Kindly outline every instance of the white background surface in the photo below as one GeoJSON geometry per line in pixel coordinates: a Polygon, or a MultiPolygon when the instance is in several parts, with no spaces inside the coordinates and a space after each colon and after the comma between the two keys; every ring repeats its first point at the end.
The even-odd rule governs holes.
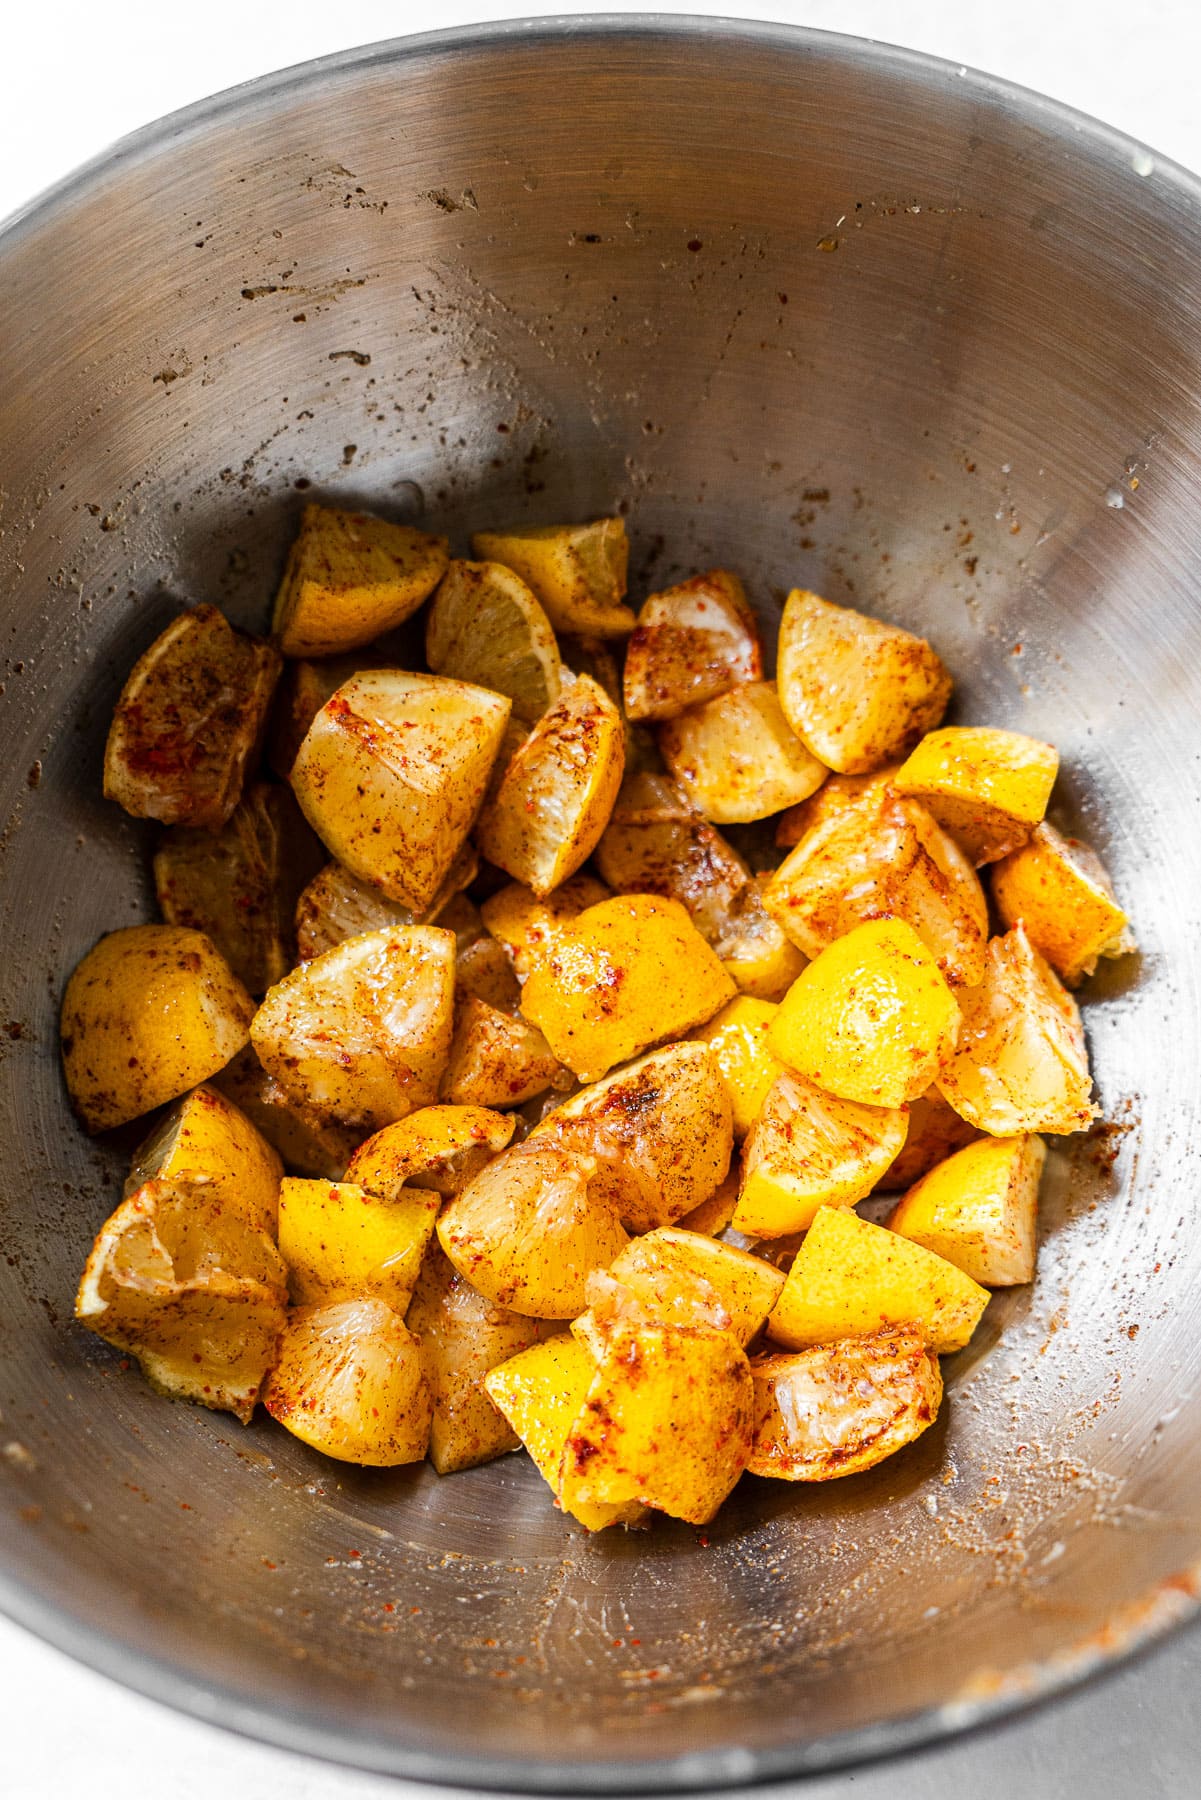
{"type": "MultiPolygon", "coordinates": [[[[1189,166],[1201,169],[1201,3],[1188,0],[846,0],[785,4],[553,6],[526,2],[417,5],[379,0],[213,0],[185,9],[167,0],[45,1],[35,6],[11,0],[0,29],[0,218],[125,132],[218,89],[350,45],[473,20],[592,10],[706,12],[782,20],[902,43],[1021,82],[1104,118],[1189,166]]],[[[349,1774],[237,1740],[126,1693],[0,1620],[0,1800],[129,1800],[169,1794],[173,1800],[410,1800],[432,1800],[433,1791],[349,1774]]],[[[973,1800],[1155,1799],[1197,1792],[1201,1750],[1201,1634],[1196,1633],[1108,1684],[1030,1722],[955,1749],[803,1787],[803,1800],[925,1800],[961,1792],[973,1800]]]]}

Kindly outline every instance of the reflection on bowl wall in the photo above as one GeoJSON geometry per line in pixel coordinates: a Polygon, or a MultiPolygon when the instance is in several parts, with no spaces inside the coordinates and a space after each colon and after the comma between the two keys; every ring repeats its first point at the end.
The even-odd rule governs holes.
{"type": "Polygon", "coordinates": [[[0,243],[0,525],[4,706],[0,1123],[0,1564],[7,1607],[52,1640],[158,1696],[278,1741],[401,1772],[543,1787],[686,1785],[817,1766],[946,1732],[1055,1686],[1187,1608],[1201,1537],[1201,1399],[1193,1395],[1197,1306],[1199,780],[1201,196],[1194,181],[1052,104],[905,53],[775,27],[629,21],[486,28],[349,55],[251,87],[147,132],[18,219],[0,243]],[[1061,814],[1101,848],[1135,919],[1142,951],[1091,983],[1087,1016],[1107,1127],[1051,1152],[1038,1284],[995,1299],[975,1343],[949,1368],[949,1406],[920,1443],[866,1475],[808,1490],[746,1479],[706,1535],[679,1526],[589,1540],[557,1512],[522,1457],[439,1481],[428,1468],[373,1474],[324,1462],[276,1428],[168,1405],[69,1320],[77,1269],[124,1173],[124,1149],[83,1139],[70,1121],[57,1067],[54,1016],[66,973],[100,933],[149,916],[146,833],[100,798],[102,735],[124,671],[182,601],[210,600],[260,627],[304,497],[422,518],[463,545],[468,526],[629,510],[634,596],[718,561],[739,569],[769,627],[789,586],[804,585],[930,635],[956,675],[959,716],[1048,736],[1062,751],[1061,814]]]}

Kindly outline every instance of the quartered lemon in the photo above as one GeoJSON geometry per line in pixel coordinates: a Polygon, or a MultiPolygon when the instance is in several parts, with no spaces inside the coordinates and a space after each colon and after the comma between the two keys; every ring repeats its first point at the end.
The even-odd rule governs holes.
{"type": "MultiPolygon", "coordinates": [[[[902,919],[882,918],[860,924],[826,947],[793,983],[768,1027],[768,1048],[775,1058],[829,1094],[870,1107],[899,1109],[948,1071],[963,1021],[960,1010],[934,959],[913,928],[902,919]]],[[[903,1138],[897,1139],[892,1153],[899,1151],[903,1138]]]]}
{"type": "Polygon", "coordinates": [[[433,923],[478,873],[478,859],[471,844],[463,844],[429,905],[418,912],[387,896],[334,860],[325,865],[299,894],[295,910],[296,949],[299,961],[308,961],[355,936],[391,927],[433,923]]]}
{"type": "Polygon", "coordinates": [[[273,628],[283,654],[303,659],[345,653],[368,643],[407,620],[432,591],[447,566],[447,540],[367,514],[309,504],[304,510],[300,530],[293,544],[275,605],[273,628]]]}
{"type": "Polygon", "coordinates": [[[163,1393],[234,1413],[245,1422],[251,1415],[285,1320],[286,1275],[282,1260],[268,1232],[230,1202],[223,1180],[149,1180],[119,1206],[98,1234],[76,1296],[76,1318],[107,1341],[137,1357],[148,1380],[163,1393]]]}
{"type": "MultiPolygon", "coordinates": [[[[571,1336],[559,1336],[526,1349],[490,1371],[482,1383],[490,1399],[507,1420],[562,1506],[560,1471],[569,1437],[586,1401],[597,1371],[587,1350],[571,1336]]],[[[578,1502],[563,1507],[591,1531],[619,1523],[634,1523],[645,1510],[635,1501],[609,1505],[578,1502]]]]}
{"type": "Polygon", "coordinates": [[[793,1481],[820,1481],[854,1474],[871,1467],[915,1439],[933,1423],[942,1400],[942,1381],[938,1357],[927,1348],[920,1331],[905,1325],[863,1337],[848,1337],[793,1354],[756,1357],[751,1366],[755,1386],[756,1434],[748,1467],[753,1474],[793,1481]]]}
{"type": "Polygon", "coordinates": [[[433,1414],[428,1457],[440,1475],[476,1465],[519,1447],[517,1435],[483,1390],[482,1379],[491,1370],[536,1343],[563,1332],[561,1322],[536,1320],[499,1308],[475,1291],[434,1243],[424,1259],[406,1322],[421,1344],[422,1363],[433,1395],[433,1414]]]}
{"type": "Polygon", "coordinates": [[[443,1209],[437,1223],[438,1238],[447,1257],[476,1290],[496,1305],[529,1317],[570,1320],[584,1310],[587,1278],[592,1271],[607,1268],[629,1240],[607,1198],[592,1188],[598,1160],[537,1140],[504,1151],[443,1209]]]}
{"type": "Polygon", "coordinates": [[[276,1228],[278,1199],[283,1167],[280,1156],[250,1120],[227,1096],[203,1084],[175,1104],[134,1154],[124,1192],[127,1199],[151,1179],[201,1179],[217,1184],[222,1197],[254,1224],[273,1234],[276,1228]]]}
{"type": "Polygon", "coordinates": [[[420,1347],[397,1312],[381,1299],[365,1297],[293,1309],[280,1341],[279,1358],[262,1393],[265,1408],[297,1438],[331,1458],[367,1466],[388,1467],[421,1460],[427,1451],[433,1402],[422,1364],[420,1347]]]}
{"type": "Polygon", "coordinates": [[[347,1179],[374,1194],[390,1198],[408,1186],[431,1191],[449,1197],[458,1192],[510,1143],[516,1122],[508,1115],[478,1106],[436,1105],[422,1109],[380,1131],[359,1147],[347,1168],[347,1179]]]}
{"type": "Polygon", "coordinates": [[[500,562],[520,576],[532,590],[556,630],[605,639],[630,634],[636,622],[632,610],[621,603],[626,593],[629,547],[623,519],[608,517],[577,525],[532,527],[504,532],[477,532],[471,537],[474,555],[500,562]]]}
{"type": "Polygon", "coordinates": [[[370,1193],[357,1184],[288,1177],[282,1183],[279,1198],[279,1246],[288,1270],[289,1290],[296,1303],[313,1304],[371,1296],[382,1299],[403,1317],[440,1206],[437,1194],[406,1187],[387,1197],[370,1193]]]}
{"type": "Polygon", "coordinates": [[[736,993],[734,982],[677,902],[648,895],[617,896],[587,909],[559,932],[552,957],[537,963],[526,980],[522,995],[522,1013],[544,1033],[553,1051],[582,1082],[593,1082],[657,1043],[683,1036],[708,1020],[736,993]]]}
{"type": "Polygon", "coordinates": [[[486,928],[511,958],[518,980],[523,982],[535,965],[549,956],[564,926],[579,916],[584,910],[612,897],[609,888],[589,874],[577,874],[540,899],[523,883],[512,882],[482,902],[481,915],[486,928]]]}
{"type": "Polygon", "coordinates": [[[115,931],[102,938],[74,969],[63,996],[60,1025],[64,1073],[74,1108],[89,1133],[111,1129],[169,1102],[222,1069],[246,1045],[254,1003],[212,942],[200,931],[168,925],[142,925],[115,931]]]}
{"type": "Polygon", "coordinates": [[[426,627],[426,654],[431,670],[510,696],[515,716],[533,725],[558,698],[561,683],[559,649],[548,616],[523,578],[500,562],[452,560],[431,604],[426,627]]]}
{"type": "Polygon", "coordinates": [[[135,817],[151,818],[163,824],[218,828],[228,820],[238,803],[282,665],[279,652],[269,644],[234,629],[217,608],[203,603],[177,616],[142,655],[126,679],[113,714],[105,749],[104,794],[135,817]]]}
{"type": "Polygon", "coordinates": [[[595,848],[607,824],[621,784],[624,767],[624,733],[619,709],[591,678],[582,674],[571,683],[514,755],[476,824],[476,841],[483,855],[542,898],[576,872],[595,848]]]}

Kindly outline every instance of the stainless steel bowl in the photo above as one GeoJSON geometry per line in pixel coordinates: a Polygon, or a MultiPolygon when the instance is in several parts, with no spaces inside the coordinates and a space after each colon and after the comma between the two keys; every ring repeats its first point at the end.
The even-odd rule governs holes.
{"type": "Polygon", "coordinates": [[[953,1732],[1059,1688],[1193,1609],[1201,1538],[1201,1394],[1197,1382],[1201,830],[1201,193],[1195,180],[1106,129],[995,81],[892,49],[780,28],[694,20],[573,21],[476,29],[351,53],[238,90],[135,137],[15,220],[0,241],[0,561],[4,704],[0,1120],[0,1508],[4,1604],[33,1629],[135,1687],[255,1735],[380,1770],[530,1788],[673,1788],[824,1767],[953,1732]],[[118,1150],[84,1142],[69,1119],[56,1061],[55,1010],[66,972],[101,932],[147,915],[146,839],[99,795],[102,734],[122,673],[181,600],[209,599],[261,624],[302,492],[428,518],[461,538],[470,521],[579,516],[629,504],[636,590],[719,560],[743,571],[769,620],[788,585],[802,583],[930,633],[956,673],[962,715],[1043,733],[1061,746],[1063,813],[1104,851],[1136,918],[1142,954],[1091,985],[1087,1020],[1108,1126],[1052,1154],[1037,1286],[995,1298],[976,1342],[952,1367],[946,1416],[916,1447],[867,1475],[807,1491],[747,1480],[712,1529],[588,1540],[551,1509],[534,1471],[518,1458],[441,1482],[426,1469],[369,1474],[323,1462],[265,1421],[249,1427],[160,1400],[69,1317],[76,1271],[123,1173],[118,1150]]]}

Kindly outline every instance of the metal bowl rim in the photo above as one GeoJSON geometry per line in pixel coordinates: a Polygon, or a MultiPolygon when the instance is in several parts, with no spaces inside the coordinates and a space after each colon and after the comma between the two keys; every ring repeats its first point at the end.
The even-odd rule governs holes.
{"type": "MultiPolygon", "coordinates": [[[[8,1572],[0,1569],[0,1612],[57,1650],[131,1690],[201,1721],[278,1748],[371,1772],[432,1783],[516,1793],[611,1794],[690,1791],[817,1775],[911,1752],[1022,1716],[1127,1664],[1186,1627],[1195,1627],[1201,1610],[1201,1559],[1191,1571],[1152,1590],[1129,1629],[1117,1629],[1081,1655],[1053,1658],[988,1694],[929,1708],[863,1728],[759,1752],[740,1746],[676,1758],[589,1762],[434,1753],[315,1718],[310,1711],[256,1702],[243,1693],[192,1677],[71,1616],[8,1572]]],[[[1152,173],[1201,211],[1201,176],[1091,115],[1020,84],[937,56],[876,40],[779,22],[652,12],[635,14],[587,13],[468,24],[370,43],[286,67],[203,98],[126,135],[0,220],[0,253],[102,188],[108,179],[250,107],[358,71],[377,69],[421,56],[497,51],[540,41],[671,37],[773,50],[783,56],[814,53],[906,72],[937,86],[950,77],[1064,136],[1127,157],[1133,169],[1149,157],[1152,173]]]]}
{"type": "Polygon", "coordinates": [[[356,70],[379,68],[419,55],[505,49],[515,44],[590,38],[653,37],[725,41],[789,54],[818,51],[935,78],[958,78],[990,98],[1009,98],[1017,109],[1131,158],[1151,158],[1155,176],[1165,177],[1193,203],[1201,206],[1201,175],[1136,138],[1068,104],[1019,83],[931,54],[883,41],[785,23],[693,14],[591,12],[553,17],[524,17],[438,29],[370,43],[291,65],[225,89],[165,115],[125,135],[0,219],[0,250],[102,184],[105,178],[248,106],[356,70]]]}

